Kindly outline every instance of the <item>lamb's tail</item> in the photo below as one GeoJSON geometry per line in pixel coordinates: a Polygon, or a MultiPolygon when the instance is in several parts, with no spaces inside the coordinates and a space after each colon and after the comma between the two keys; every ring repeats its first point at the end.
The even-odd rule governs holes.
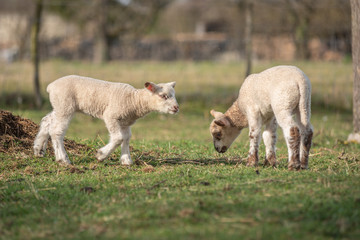
{"type": "Polygon", "coordinates": [[[299,83],[300,96],[299,107],[300,121],[306,128],[310,127],[311,128],[310,120],[311,116],[311,84],[309,78],[302,71],[302,75],[303,75],[302,79],[299,83]]]}
{"type": "Polygon", "coordinates": [[[53,83],[51,83],[47,86],[46,90],[49,94],[50,93],[52,86],[53,83]]]}

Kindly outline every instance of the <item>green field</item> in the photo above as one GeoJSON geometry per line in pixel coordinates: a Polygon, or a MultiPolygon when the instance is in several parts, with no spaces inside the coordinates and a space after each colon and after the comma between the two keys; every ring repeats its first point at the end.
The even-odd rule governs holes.
{"type": "MultiPolygon", "coordinates": [[[[127,82],[140,89],[146,81],[161,82],[176,81],[177,98],[180,105],[180,113],[174,116],[153,113],[140,120],[132,127],[131,153],[136,165],[125,168],[118,163],[120,148],[105,162],[97,162],[92,152],[85,152],[80,156],[69,155],[74,167],[60,166],[54,162],[54,156],[36,158],[19,153],[12,155],[0,152],[0,239],[97,239],[277,239],[360,239],[360,146],[346,141],[348,135],[352,130],[352,63],[296,62],[284,63],[298,66],[308,75],[312,83],[312,123],[314,127],[314,139],[307,171],[287,171],[287,149],[280,128],[278,132],[277,156],[280,163],[277,169],[261,167],[253,168],[244,166],[249,144],[247,129],[243,132],[226,154],[215,153],[208,127],[212,119],[209,112],[212,108],[224,112],[236,97],[243,79],[245,66],[241,63],[193,62],[113,62],[102,65],[94,65],[83,62],[48,61],[41,64],[41,77],[43,94],[48,83],[64,75],[77,74],[113,81],[127,82]]],[[[3,108],[39,123],[41,119],[50,109],[47,99],[42,110],[36,112],[29,101],[31,94],[31,65],[26,63],[0,64],[0,104],[3,108]]],[[[97,149],[107,142],[107,130],[102,122],[79,113],[73,120],[66,136],[97,149]]],[[[283,62],[256,62],[254,72],[258,72],[283,62]]],[[[265,152],[261,144],[260,153],[262,163],[265,152]]]]}

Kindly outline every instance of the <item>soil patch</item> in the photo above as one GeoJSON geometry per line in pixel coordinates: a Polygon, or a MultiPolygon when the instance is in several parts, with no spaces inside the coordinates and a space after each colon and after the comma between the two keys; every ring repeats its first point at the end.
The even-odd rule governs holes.
{"type": "MultiPolygon", "coordinates": [[[[12,113],[8,111],[0,110],[0,153],[5,153],[11,155],[20,155],[33,156],[33,145],[34,139],[39,129],[39,125],[28,119],[13,115],[12,113]]],[[[65,139],[64,142],[65,148],[68,153],[76,155],[81,155],[85,152],[91,151],[91,148],[86,145],[77,143],[72,140],[65,139]]],[[[54,155],[53,150],[51,145],[51,141],[49,141],[47,151],[47,155],[54,155]]]]}

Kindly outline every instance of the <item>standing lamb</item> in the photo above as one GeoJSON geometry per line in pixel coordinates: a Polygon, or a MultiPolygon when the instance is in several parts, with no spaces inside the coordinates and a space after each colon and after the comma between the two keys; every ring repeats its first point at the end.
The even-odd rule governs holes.
{"type": "Polygon", "coordinates": [[[51,138],[56,157],[56,161],[66,164],[71,164],[64,148],[63,139],[69,124],[75,112],[79,111],[90,115],[97,118],[103,119],[110,134],[110,140],[108,144],[99,150],[96,155],[97,159],[101,161],[105,159],[121,144],[121,155],[120,160],[123,165],[130,165],[133,163],[130,156],[129,145],[131,134],[130,126],[138,119],[153,111],[174,114],[179,111],[179,106],[175,97],[175,82],[157,84],[150,82],[145,82],[145,89],[136,89],[128,84],[108,82],[86,77],[72,75],[63,77],[48,85],[47,90],[53,111],[47,115],[42,119],[40,129],[36,137],[34,144],[34,155],[44,157],[49,136],[51,136],[51,138]]]}
{"type": "Polygon", "coordinates": [[[212,135],[215,149],[220,153],[226,152],[243,128],[249,127],[250,149],[247,161],[247,166],[256,166],[258,163],[258,149],[261,136],[261,131],[262,125],[266,125],[263,134],[263,138],[266,149],[266,156],[264,165],[270,165],[275,167],[277,164],[275,151],[277,123],[282,128],[288,148],[288,169],[308,169],[308,160],[313,134],[313,129],[310,122],[311,112],[311,85],[307,76],[298,68],[294,66],[277,66],[266,70],[258,74],[253,74],[247,77],[241,87],[238,98],[228,110],[224,113],[218,112],[211,110],[211,115],[215,118],[210,125],[210,131],[212,135]]]}

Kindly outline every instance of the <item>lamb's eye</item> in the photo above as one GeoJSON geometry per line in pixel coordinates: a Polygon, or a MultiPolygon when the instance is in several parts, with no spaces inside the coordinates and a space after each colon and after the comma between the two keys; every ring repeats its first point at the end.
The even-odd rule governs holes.
{"type": "Polygon", "coordinates": [[[214,133],[214,138],[217,140],[221,140],[221,133],[214,133]]]}
{"type": "Polygon", "coordinates": [[[170,97],[167,96],[169,95],[163,94],[159,96],[165,100],[166,100],[170,97]]]}

